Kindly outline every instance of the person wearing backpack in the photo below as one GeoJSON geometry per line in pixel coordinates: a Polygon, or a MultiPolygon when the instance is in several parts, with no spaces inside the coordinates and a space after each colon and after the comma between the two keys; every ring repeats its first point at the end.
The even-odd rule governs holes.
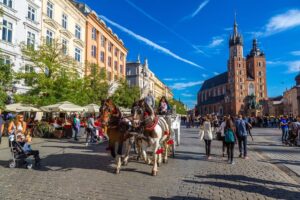
{"type": "Polygon", "coordinates": [[[203,124],[200,129],[200,141],[204,139],[205,143],[205,147],[207,159],[210,160],[211,158],[211,143],[213,138],[211,122],[210,121],[210,117],[208,116],[204,118],[204,120],[203,124]]]}
{"type": "Polygon", "coordinates": [[[235,126],[236,124],[236,129],[238,141],[239,150],[240,154],[239,157],[244,157],[244,159],[249,159],[247,155],[247,139],[248,131],[247,133],[246,123],[248,123],[244,121],[242,115],[239,115],[237,120],[236,121],[235,126]]]}
{"type": "Polygon", "coordinates": [[[227,147],[228,161],[229,164],[234,164],[233,158],[234,156],[234,148],[236,141],[236,131],[233,122],[229,117],[225,122],[226,124],[224,129],[225,141],[227,147]]]}

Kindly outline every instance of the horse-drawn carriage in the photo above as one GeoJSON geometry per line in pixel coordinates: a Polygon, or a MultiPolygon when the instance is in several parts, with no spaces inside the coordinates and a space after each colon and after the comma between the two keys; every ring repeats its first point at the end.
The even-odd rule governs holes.
{"type": "Polygon", "coordinates": [[[152,175],[157,175],[158,169],[162,162],[167,163],[169,154],[171,151],[172,156],[175,157],[175,146],[180,144],[180,116],[175,114],[162,116],[156,115],[153,109],[143,99],[135,103],[132,108],[129,116],[123,116],[119,109],[114,104],[109,98],[101,107],[101,112],[102,124],[107,127],[107,133],[109,137],[109,148],[111,151],[112,156],[116,158],[116,173],[120,173],[121,164],[127,165],[133,141],[134,140],[138,155],[144,159],[145,163],[149,164],[153,164],[152,175]],[[147,150],[149,149],[153,157],[151,160],[147,150]],[[123,154],[125,148],[125,156],[123,154]]]}

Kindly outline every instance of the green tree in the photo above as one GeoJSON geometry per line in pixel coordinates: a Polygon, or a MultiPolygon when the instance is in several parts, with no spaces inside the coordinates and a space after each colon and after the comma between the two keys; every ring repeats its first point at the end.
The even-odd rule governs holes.
{"type": "Polygon", "coordinates": [[[74,95],[74,92],[77,91],[75,86],[73,85],[78,82],[81,83],[79,76],[78,65],[73,58],[67,56],[62,53],[64,49],[62,45],[56,40],[55,40],[50,43],[44,43],[36,49],[22,45],[22,51],[23,55],[31,61],[34,70],[26,73],[24,69],[16,74],[16,78],[21,81],[26,80],[27,85],[31,87],[28,92],[24,94],[19,94],[15,96],[15,99],[24,103],[29,103],[41,106],[52,104],[61,101],[69,100],[70,96],[74,95]]]}
{"type": "Polygon", "coordinates": [[[173,108],[175,104],[176,106],[176,110],[177,114],[181,114],[184,115],[188,112],[187,111],[184,105],[181,101],[174,99],[173,99],[169,100],[169,102],[170,104],[173,108]]]}
{"type": "Polygon", "coordinates": [[[124,80],[120,80],[120,86],[112,97],[113,101],[117,104],[116,105],[126,108],[130,108],[136,100],[138,100],[140,96],[140,90],[139,88],[135,86],[133,87],[129,86],[127,82],[124,80]]]}

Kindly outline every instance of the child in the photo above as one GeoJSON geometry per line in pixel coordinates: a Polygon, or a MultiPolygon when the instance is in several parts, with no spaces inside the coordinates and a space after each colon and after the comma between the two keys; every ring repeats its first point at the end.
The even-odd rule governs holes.
{"type": "Polygon", "coordinates": [[[17,134],[16,139],[17,137],[17,142],[21,145],[23,150],[27,156],[29,156],[33,155],[35,159],[35,166],[39,166],[40,164],[40,160],[41,160],[39,156],[39,151],[37,150],[33,150],[31,149],[31,145],[29,144],[27,139],[21,134],[17,134]]]}

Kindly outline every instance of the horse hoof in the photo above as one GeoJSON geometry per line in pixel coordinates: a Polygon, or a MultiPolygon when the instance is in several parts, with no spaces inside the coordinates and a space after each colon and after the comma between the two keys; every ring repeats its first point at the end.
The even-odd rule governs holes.
{"type": "Polygon", "coordinates": [[[166,159],[164,159],[163,162],[164,164],[168,164],[168,160],[166,159]]]}
{"type": "Polygon", "coordinates": [[[159,168],[160,167],[162,166],[162,163],[160,162],[157,163],[159,168]]]}
{"type": "Polygon", "coordinates": [[[157,171],[152,171],[152,176],[157,176],[157,171]]]}
{"type": "Polygon", "coordinates": [[[127,166],[128,165],[128,161],[124,161],[122,164],[123,166],[127,166]]]}
{"type": "Polygon", "coordinates": [[[140,160],[140,156],[137,156],[136,160],[139,161],[140,160]]]}
{"type": "Polygon", "coordinates": [[[116,169],[115,172],[115,174],[120,174],[120,169],[116,169]]]}

